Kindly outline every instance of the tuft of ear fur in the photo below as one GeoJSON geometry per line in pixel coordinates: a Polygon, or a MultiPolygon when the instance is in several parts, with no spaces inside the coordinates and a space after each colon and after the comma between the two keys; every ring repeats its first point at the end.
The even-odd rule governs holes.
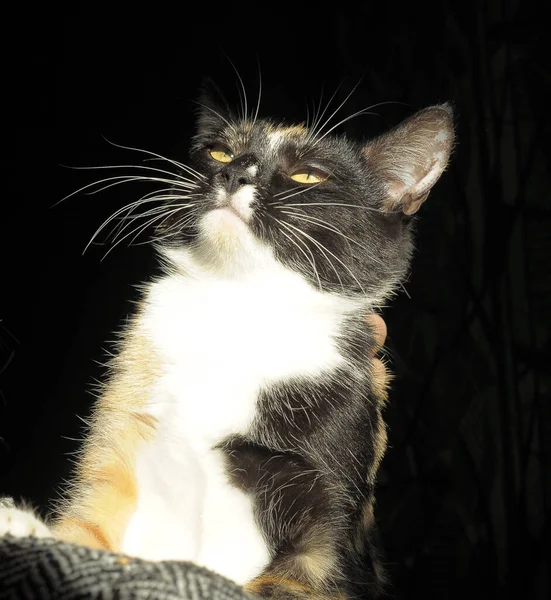
{"type": "Polygon", "coordinates": [[[378,174],[384,183],[385,193],[383,208],[389,211],[400,211],[409,216],[418,211],[421,205],[426,199],[431,189],[440,177],[447,166],[454,142],[453,113],[451,106],[447,103],[429,107],[418,112],[401,123],[391,131],[366,144],[363,151],[368,167],[378,174]]]}
{"type": "Polygon", "coordinates": [[[197,106],[197,128],[195,140],[198,141],[219,131],[226,126],[230,125],[233,120],[232,113],[228,103],[219,88],[211,78],[204,78],[200,86],[198,98],[196,102],[197,106]]]}

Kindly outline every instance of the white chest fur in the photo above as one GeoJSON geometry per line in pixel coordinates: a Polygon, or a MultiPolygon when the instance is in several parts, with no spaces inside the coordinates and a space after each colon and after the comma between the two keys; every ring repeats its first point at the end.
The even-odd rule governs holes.
{"type": "Polygon", "coordinates": [[[152,285],[141,325],[163,359],[164,370],[150,399],[149,410],[159,421],[158,436],[139,454],[137,464],[138,508],[129,525],[123,546],[124,552],[152,559],[193,560],[242,583],[257,575],[269,559],[265,542],[255,526],[249,499],[226,482],[220,455],[211,447],[230,433],[246,432],[253,418],[259,390],[273,383],[301,375],[319,375],[322,371],[335,369],[343,360],[336,349],[335,338],[343,317],[352,307],[350,302],[316,291],[299,276],[274,262],[273,267],[246,279],[180,275],[168,276],[152,285]]]}

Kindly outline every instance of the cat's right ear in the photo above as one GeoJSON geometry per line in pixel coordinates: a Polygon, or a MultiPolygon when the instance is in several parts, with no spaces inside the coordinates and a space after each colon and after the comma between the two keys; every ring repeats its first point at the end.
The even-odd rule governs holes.
{"type": "Polygon", "coordinates": [[[211,78],[204,78],[200,85],[198,98],[196,102],[197,106],[197,136],[212,136],[231,123],[232,119],[232,115],[229,105],[221,91],[211,78]]]}
{"type": "Polygon", "coordinates": [[[382,208],[391,212],[402,212],[406,215],[413,215],[426,199],[430,191],[447,166],[454,142],[453,110],[449,104],[442,104],[427,108],[416,113],[389,132],[370,142],[363,148],[363,154],[368,166],[380,179],[384,189],[385,196],[382,202],[382,208]]]}

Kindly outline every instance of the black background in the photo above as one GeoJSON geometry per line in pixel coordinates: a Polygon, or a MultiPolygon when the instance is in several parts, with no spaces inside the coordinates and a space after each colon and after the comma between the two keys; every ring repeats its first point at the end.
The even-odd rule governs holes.
{"type": "Polygon", "coordinates": [[[303,120],[308,102],[326,101],[341,83],[333,104],[335,108],[359,80],[360,84],[339,114],[340,118],[378,102],[377,115],[353,119],[340,129],[358,137],[377,134],[422,107],[448,99],[456,108],[458,144],[451,165],[420,212],[418,248],[407,288],[386,310],[390,364],[396,376],[387,413],[390,447],[381,469],[377,511],[395,598],[544,598],[549,594],[551,412],[550,395],[551,238],[549,86],[551,74],[546,56],[548,31],[538,2],[470,1],[429,5],[366,2],[352,5],[208,4],[176,8],[155,4],[123,10],[73,7],[63,14],[29,12],[3,25],[7,42],[3,96],[14,104],[4,112],[4,131],[16,132],[15,153],[10,142],[4,145],[1,235],[0,492],[31,500],[44,510],[69,472],[72,453],[93,398],[89,391],[94,379],[101,377],[106,345],[138,296],[134,287],[156,269],[148,245],[118,246],[102,261],[108,246],[95,245],[81,254],[93,233],[114,210],[138,197],[140,187],[130,183],[95,195],[79,194],[53,207],[64,196],[107,173],[60,167],[139,163],[143,156],[113,147],[105,139],[185,160],[186,143],[193,128],[193,101],[202,76],[210,75],[230,94],[238,95],[232,60],[244,80],[250,100],[256,102],[259,63],[263,81],[261,113],[303,120]]]}

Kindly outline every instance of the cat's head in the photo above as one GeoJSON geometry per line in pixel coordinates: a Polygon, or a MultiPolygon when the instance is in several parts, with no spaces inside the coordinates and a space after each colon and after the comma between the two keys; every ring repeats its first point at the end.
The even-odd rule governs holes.
{"type": "Polygon", "coordinates": [[[364,293],[381,301],[404,276],[408,268],[412,247],[411,220],[446,167],[453,144],[453,120],[451,108],[446,104],[429,107],[415,114],[384,135],[367,142],[353,141],[341,135],[302,124],[292,125],[264,119],[237,117],[223,103],[215,103],[209,95],[200,99],[197,130],[191,149],[191,165],[196,174],[189,217],[183,220],[175,213],[185,225],[175,228],[174,219],[166,221],[168,247],[183,248],[214,269],[242,270],[260,268],[268,256],[300,273],[313,285],[324,290],[351,294],[364,293]]]}

